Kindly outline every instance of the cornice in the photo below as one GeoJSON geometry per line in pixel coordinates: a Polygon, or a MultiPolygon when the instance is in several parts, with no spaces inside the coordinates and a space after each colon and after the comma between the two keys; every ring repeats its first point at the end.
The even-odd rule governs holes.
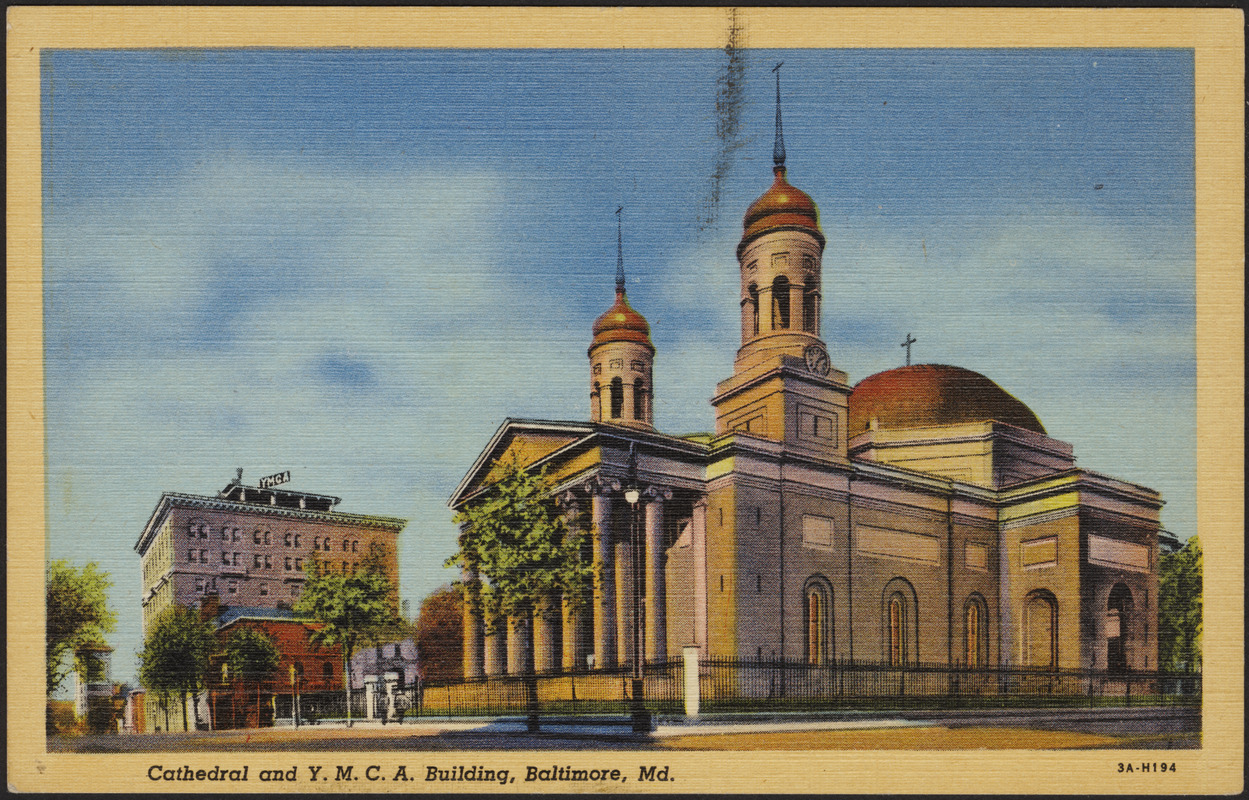
{"type": "Polygon", "coordinates": [[[213,497],[165,492],[162,496],[134,547],[141,554],[146,550],[162,521],[175,507],[299,520],[310,522],[325,522],[400,532],[409,522],[405,519],[376,515],[362,515],[339,512],[330,512],[243,503],[213,497]]]}

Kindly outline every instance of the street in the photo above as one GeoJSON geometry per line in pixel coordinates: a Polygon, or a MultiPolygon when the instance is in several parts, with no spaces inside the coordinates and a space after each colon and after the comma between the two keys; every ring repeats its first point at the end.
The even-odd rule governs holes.
{"type": "Polygon", "coordinates": [[[890,749],[919,750],[1006,749],[1197,749],[1201,744],[1199,708],[1171,707],[1119,709],[991,712],[915,712],[904,714],[840,714],[817,718],[728,716],[717,719],[660,718],[652,734],[634,734],[622,720],[564,719],[544,721],[541,732],[528,732],[523,718],[432,720],[385,726],[369,721],[347,728],[341,724],[190,733],[49,737],[49,752],[133,753],[155,752],[382,751],[547,750],[851,750],[890,749]]]}

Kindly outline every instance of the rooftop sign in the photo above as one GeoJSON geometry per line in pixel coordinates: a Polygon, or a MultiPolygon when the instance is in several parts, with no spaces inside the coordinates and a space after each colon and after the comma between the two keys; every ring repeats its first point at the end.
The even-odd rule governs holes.
{"type": "Polygon", "coordinates": [[[286,471],[260,478],[258,486],[262,489],[271,488],[289,482],[291,478],[291,471],[286,471]]]}

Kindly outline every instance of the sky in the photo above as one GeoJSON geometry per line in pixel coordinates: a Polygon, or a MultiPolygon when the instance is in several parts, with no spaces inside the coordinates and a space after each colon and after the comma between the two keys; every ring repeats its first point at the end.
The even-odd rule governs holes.
{"type": "Polygon", "coordinates": [[[289,469],[292,489],[341,496],[340,511],[401,516],[400,595],[412,605],[455,575],[441,565],[456,547],[448,496],[506,417],[587,420],[590,325],[613,302],[618,205],[630,303],[649,319],[655,348],[655,425],[673,435],[713,429],[713,387],[730,374],[739,336],[737,244],[746,207],[771,184],[776,62],[780,61],[789,180],[816,200],[824,233],[822,331],[833,363],[854,381],[903,364],[902,338],[912,333],[914,363],[951,363],[984,373],[1035,410],[1051,436],[1074,444],[1079,466],[1162,491],[1164,527],[1183,539],[1196,532],[1193,61],[1191,50],[255,50],[43,51],[42,110],[48,557],[97,562],[114,577],[114,680],[133,680],[141,642],[138,537],[163,491],[214,495],[243,467],[245,483],[289,469]]]}

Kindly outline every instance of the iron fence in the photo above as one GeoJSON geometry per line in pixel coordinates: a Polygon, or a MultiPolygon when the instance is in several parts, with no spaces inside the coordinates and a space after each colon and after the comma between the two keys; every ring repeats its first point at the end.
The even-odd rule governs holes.
{"type": "MultiPolygon", "coordinates": [[[[523,675],[495,676],[461,682],[424,685],[413,699],[408,712],[423,716],[488,715],[537,712],[546,715],[627,714],[632,704],[632,668],[624,667],[616,669],[523,675]]],[[[643,669],[643,705],[654,713],[680,713],[684,699],[682,661],[648,663],[643,669]]]]}
{"type": "Polygon", "coordinates": [[[940,664],[891,665],[857,661],[839,661],[821,665],[790,661],[751,661],[732,659],[704,659],[700,664],[700,707],[710,711],[768,708],[772,709],[909,708],[1080,706],[1199,703],[1201,695],[1201,673],[1128,672],[1022,667],[969,667],[940,664]]]}
{"type": "MultiPolygon", "coordinates": [[[[890,665],[858,661],[841,661],[820,665],[791,661],[767,661],[711,658],[699,663],[700,708],[701,712],[855,710],[906,708],[1081,707],[1201,703],[1201,673],[1130,672],[1012,667],[968,667],[933,664],[890,665]]],[[[396,703],[407,717],[520,714],[563,715],[627,714],[631,708],[631,669],[624,668],[527,676],[497,676],[452,683],[430,684],[398,693],[396,703]]],[[[681,660],[645,665],[642,702],[652,713],[679,714],[684,710],[684,678],[681,660]]]]}

